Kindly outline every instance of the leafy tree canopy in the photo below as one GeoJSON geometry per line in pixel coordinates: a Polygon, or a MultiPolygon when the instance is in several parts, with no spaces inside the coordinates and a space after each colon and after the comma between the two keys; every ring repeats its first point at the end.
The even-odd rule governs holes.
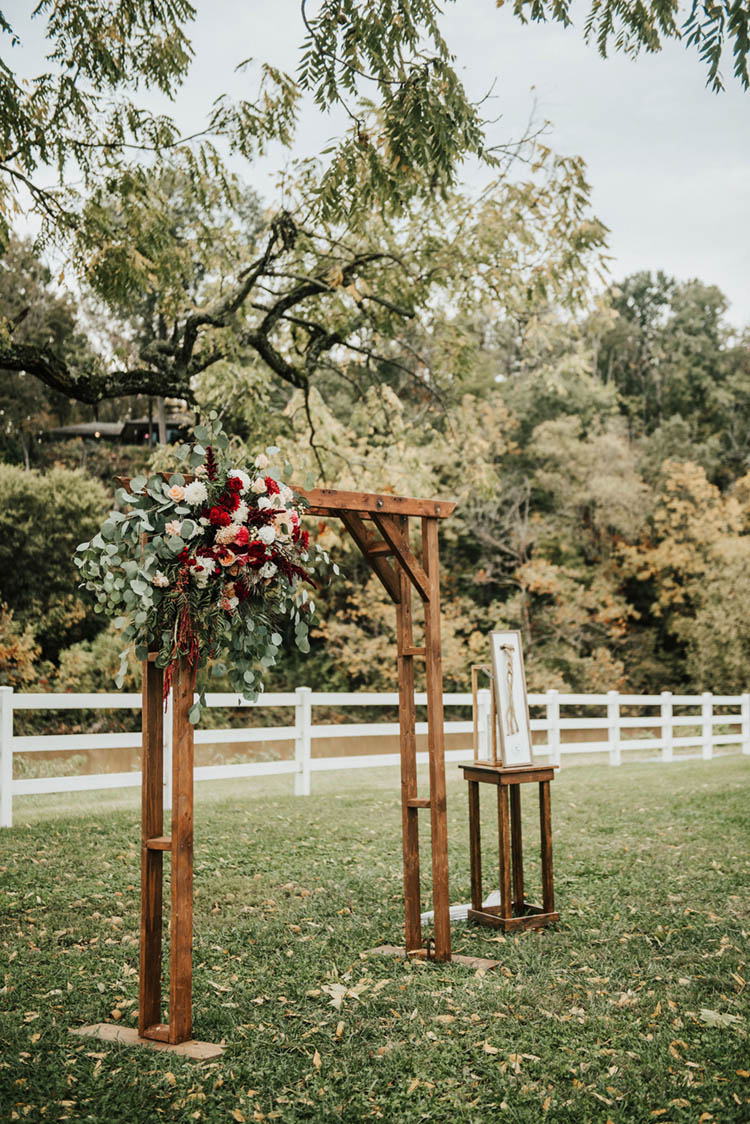
{"type": "MultiPolygon", "coordinates": [[[[302,0],[301,61],[295,76],[249,60],[241,62],[255,93],[237,101],[221,95],[187,136],[182,134],[172,116],[147,109],[143,97],[151,90],[175,99],[192,61],[189,27],[195,13],[189,0],[41,0],[31,14],[44,24],[48,50],[42,74],[23,74],[12,66],[19,32],[0,14],[0,28],[12,50],[0,69],[0,219],[6,242],[14,214],[25,207],[41,222],[41,242],[58,241],[70,249],[80,277],[133,323],[132,348],[104,371],[80,370],[52,348],[20,341],[7,321],[0,332],[0,361],[6,369],[31,373],[66,395],[85,401],[138,392],[191,396],[195,377],[217,362],[253,353],[280,378],[304,390],[321,366],[348,365],[337,349],[356,349],[367,366],[425,308],[434,309],[443,266],[459,246],[480,254],[481,286],[506,299],[513,241],[527,260],[526,294],[556,299],[566,287],[574,291],[592,251],[601,246],[605,231],[588,212],[588,187],[579,161],[557,161],[540,145],[533,154],[494,145],[481,109],[467,97],[440,29],[437,0],[302,0]],[[300,169],[286,206],[259,226],[246,190],[228,170],[228,159],[252,160],[274,140],[290,145],[305,93],[325,112],[343,106],[348,126],[320,159],[300,169]],[[479,205],[458,202],[457,185],[462,162],[471,155],[501,178],[479,205]],[[507,161],[520,154],[534,164],[517,200],[506,180],[507,161]],[[556,244],[550,259],[531,257],[552,234],[556,244]],[[422,242],[408,260],[420,217],[422,242]]],[[[746,85],[747,11],[740,3],[696,4],[681,27],[676,1],[594,0],[584,29],[601,49],[658,50],[664,38],[683,36],[699,48],[709,65],[709,80],[719,85],[722,51],[731,43],[738,77],[746,85]]],[[[525,21],[572,20],[569,0],[515,0],[513,12],[525,21]]],[[[468,284],[454,292],[458,266],[450,270],[444,303],[477,298],[468,284]]]]}

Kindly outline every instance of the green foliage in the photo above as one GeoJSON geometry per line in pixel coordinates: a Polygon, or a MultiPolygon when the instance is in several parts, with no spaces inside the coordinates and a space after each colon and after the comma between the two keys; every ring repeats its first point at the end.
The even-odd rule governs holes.
{"type": "Polygon", "coordinates": [[[10,686],[17,690],[26,690],[33,684],[38,674],[38,662],[40,655],[40,647],[36,642],[33,630],[28,624],[22,625],[15,620],[13,611],[4,604],[0,604],[0,686],[10,686]]]}
{"type": "MultiPolygon", "coordinates": [[[[601,56],[606,57],[611,47],[634,57],[642,50],[652,53],[660,51],[665,40],[681,40],[689,47],[695,47],[708,70],[707,84],[717,91],[725,87],[720,67],[726,53],[731,53],[734,74],[744,89],[749,86],[748,57],[750,50],[750,15],[747,6],[734,0],[720,0],[710,3],[693,0],[686,13],[675,0],[592,0],[584,25],[584,33],[587,40],[594,40],[601,56]]],[[[525,22],[555,20],[567,26],[572,24],[573,0],[513,0],[513,12],[525,22]]],[[[497,0],[498,8],[504,0],[497,0]]]]}
{"type": "MultiPolygon", "coordinates": [[[[195,427],[193,443],[175,449],[178,471],[134,478],[117,491],[118,510],[113,510],[92,539],[78,545],[75,560],[86,588],[95,595],[94,612],[112,617],[125,645],[116,682],[121,687],[131,659],[131,647],[140,661],[156,652],[156,665],[163,670],[166,693],[178,663],[185,662],[194,674],[214,658],[214,674],[228,677],[233,690],[254,701],[262,689],[265,671],[275,664],[284,639],[279,628],[293,631],[298,650],[309,652],[308,627],[315,605],[301,582],[311,585],[317,559],[308,555],[308,535],[299,528],[299,510],[304,507],[268,459],[280,451],[272,446],[240,470],[223,428],[214,412],[204,424],[195,427]]],[[[205,700],[205,685],[190,712],[191,721],[198,722],[205,700]]]]}
{"type": "Polygon", "coordinates": [[[72,559],[77,544],[97,527],[107,507],[107,493],[101,484],[80,472],[55,469],[44,475],[34,471],[26,472],[14,466],[0,464],[0,598],[11,607],[20,626],[30,626],[45,658],[54,658],[62,648],[81,639],[93,637],[102,625],[92,611],[91,599],[77,591],[77,575],[72,559]]]}

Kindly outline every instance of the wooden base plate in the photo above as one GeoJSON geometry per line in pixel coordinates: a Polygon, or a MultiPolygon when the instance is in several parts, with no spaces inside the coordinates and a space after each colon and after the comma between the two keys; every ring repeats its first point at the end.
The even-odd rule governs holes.
{"type": "Polygon", "coordinates": [[[164,1042],[140,1037],[136,1029],[122,1026],[118,1024],[99,1023],[71,1029],[71,1033],[83,1037],[93,1037],[125,1046],[141,1046],[155,1050],[167,1051],[194,1060],[209,1060],[220,1056],[223,1052],[223,1046],[192,1039],[180,1044],[171,1044],[164,1042]]]}
{"type": "Polygon", "coordinates": [[[507,932],[520,930],[540,928],[559,921],[560,917],[559,912],[544,913],[542,907],[526,904],[524,913],[519,916],[509,917],[500,916],[500,906],[486,906],[481,910],[468,909],[468,920],[477,924],[500,929],[507,932]]]}
{"type": "MultiPolygon", "coordinates": [[[[383,945],[368,950],[369,954],[374,955],[392,956],[404,959],[413,958],[427,961],[426,949],[422,949],[407,953],[404,947],[389,945],[383,945]]],[[[474,969],[490,970],[499,966],[502,961],[483,957],[453,954],[449,963],[457,964],[474,969]]],[[[437,961],[430,961],[437,964],[437,961]]]]}

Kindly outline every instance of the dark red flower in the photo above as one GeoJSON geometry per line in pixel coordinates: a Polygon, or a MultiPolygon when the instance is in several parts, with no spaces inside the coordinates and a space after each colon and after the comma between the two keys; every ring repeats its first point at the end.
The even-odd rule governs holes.
{"type": "Polygon", "coordinates": [[[301,532],[300,539],[304,550],[307,550],[309,547],[309,530],[305,530],[301,532]]]}
{"type": "Polygon", "coordinates": [[[241,547],[246,546],[249,541],[249,532],[246,526],[241,526],[234,539],[234,545],[241,547]]]}
{"type": "Polygon", "coordinates": [[[234,512],[239,507],[240,501],[239,495],[235,492],[224,492],[220,497],[218,502],[221,507],[230,512],[234,512]]]}
{"type": "Polygon", "coordinates": [[[242,491],[242,480],[238,477],[228,477],[227,484],[228,488],[236,493],[242,491]]]}
{"type": "Polygon", "coordinates": [[[231,518],[228,512],[218,507],[213,507],[210,511],[209,518],[212,525],[219,526],[227,526],[231,523],[231,518]]]}
{"type": "Polygon", "coordinates": [[[266,485],[268,494],[270,495],[275,494],[280,494],[280,489],[278,483],[270,476],[264,477],[266,485]]]}

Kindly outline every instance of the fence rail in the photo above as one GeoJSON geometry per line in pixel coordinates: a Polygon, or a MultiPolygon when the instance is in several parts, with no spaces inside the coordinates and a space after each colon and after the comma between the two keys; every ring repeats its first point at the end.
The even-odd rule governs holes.
{"type": "MultiPolygon", "coordinates": [[[[750,695],[674,695],[667,691],[654,695],[564,693],[552,690],[528,696],[531,712],[544,709],[545,718],[531,717],[535,756],[560,766],[563,755],[606,753],[610,764],[619,767],[625,754],[655,749],[663,762],[676,760],[675,752],[700,748],[700,754],[687,754],[711,760],[715,747],[738,746],[743,754],[750,755],[750,695]],[[595,707],[603,711],[598,717],[562,716],[561,709],[595,707]],[[601,740],[575,740],[565,734],[602,731],[601,740]],[[629,731],[647,731],[646,737],[628,737],[629,731]],[[623,709],[641,708],[639,715],[623,714],[623,709]],[[690,727],[694,733],[674,733],[690,727]]],[[[283,774],[293,774],[295,795],[310,795],[312,772],[398,765],[399,753],[314,757],[311,744],[316,740],[398,735],[397,722],[313,724],[313,708],[397,706],[397,693],[353,693],[315,692],[301,686],[293,692],[269,693],[253,704],[227,693],[207,694],[208,708],[259,707],[293,711],[294,725],[195,730],[195,745],[287,741],[294,743],[294,759],[196,767],[196,781],[283,774]]],[[[128,708],[141,710],[140,694],[23,694],[0,686],[0,827],[11,827],[14,796],[140,786],[141,774],[136,771],[89,775],[25,778],[14,777],[14,757],[18,754],[140,748],[141,732],[128,733],[21,735],[14,733],[14,712],[128,708]]],[[[470,760],[474,755],[472,721],[445,721],[445,734],[465,736],[465,746],[446,751],[446,761],[470,760]]],[[[489,690],[479,691],[479,756],[487,758],[491,735],[489,690]]],[[[165,808],[170,807],[171,743],[171,699],[165,721],[165,808]]],[[[445,693],[444,707],[471,707],[471,693],[445,693]]],[[[426,706],[426,694],[415,694],[416,706],[426,706]]],[[[427,723],[417,723],[417,735],[427,733],[427,723]]],[[[427,763],[427,752],[417,752],[418,764],[427,763]]]]}

